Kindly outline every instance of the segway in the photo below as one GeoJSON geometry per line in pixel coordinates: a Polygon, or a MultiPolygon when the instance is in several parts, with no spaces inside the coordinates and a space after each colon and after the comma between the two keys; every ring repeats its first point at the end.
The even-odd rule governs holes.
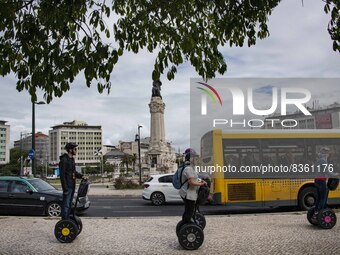
{"type": "Polygon", "coordinates": [[[191,223],[183,224],[182,220],[177,224],[176,229],[176,233],[180,244],[184,249],[189,250],[195,250],[199,248],[203,244],[204,238],[204,233],[203,231],[206,225],[206,221],[204,216],[199,210],[199,204],[203,204],[207,199],[209,195],[209,187],[205,186],[201,186],[198,192],[198,198],[195,205],[194,215],[191,223]]]}
{"type": "MultiPolygon", "coordinates": [[[[199,208],[199,204],[197,202],[195,205],[195,209],[193,217],[193,223],[196,223],[203,231],[206,225],[206,220],[204,214],[200,212],[199,208]]],[[[176,235],[178,236],[179,231],[183,224],[183,220],[179,221],[176,227],[176,235]]]]}
{"type": "Polygon", "coordinates": [[[86,196],[89,190],[90,182],[86,179],[82,179],[81,181],[78,189],[76,201],[74,206],[71,210],[71,214],[69,219],[63,219],[57,222],[55,226],[55,228],[54,233],[57,240],[62,243],[70,243],[75,240],[77,236],[81,233],[83,226],[80,217],[76,216],[75,213],[78,201],[79,201],[79,197],[83,197],[86,196]]]}
{"type": "Polygon", "coordinates": [[[315,214],[315,210],[316,210],[315,206],[314,206],[308,210],[307,215],[307,219],[309,222],[309,223],[313,225],[318,226],[318,222],[317,217],[313,214],[315,214]]]}
{"type": "MultiPolygon", "coordinates": [[[[316,209],[317,208],[313,207],[307,211],[307,218],[309,222],[313,225],[318,226],[324,229],[330,229],[334,227],[336,225],[337,219],[335,212],[331,209],[329,208],[325,208],[321,210],[316,214],[315,213],[316,209]]],[[[339,178],[329,178],[327,184],[328,189],[327,194],[327,198],[328,200],[329,190],[335,190],[338,186],[339,182],[339,178]]]]}

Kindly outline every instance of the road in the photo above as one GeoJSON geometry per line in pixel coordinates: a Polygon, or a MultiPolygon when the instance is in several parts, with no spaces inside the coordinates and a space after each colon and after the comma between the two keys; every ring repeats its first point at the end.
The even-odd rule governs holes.
{"type": "MultiPolygon", "coordinates": [[[[161,206],[155,206],[151,204],[151,202],[143,200],[140,198],[135,198],[131,197],[127,198],[115,198],[104,196],[89,196],[91,203],[90,207],[83,216],[90,217],[130,217],[153,216],[178,216],[182,215],[184,209],[182,203],[171,203],[161,206]]],[[[228,207],[224,206],[219,206],[206,205],[200,206],[200,210],[206,215],[216,215],[239,214],[273,212],[292,211],[292,208],[275,208],[277,209],[232,206],[228,207]]]]}

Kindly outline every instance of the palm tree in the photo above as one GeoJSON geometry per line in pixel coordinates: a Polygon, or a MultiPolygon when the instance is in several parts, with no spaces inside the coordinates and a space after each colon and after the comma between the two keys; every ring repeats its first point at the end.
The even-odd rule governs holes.
{"type": "Polygon", "coordinates": [[[131,156],[131,161],[133,168],[133,173],[135,173],[135,167],[137,159],[137,157],[135,153],[131,156]]]}
{"type": "Polygon", "coordinates": [[[125,154],[122,159],[121,161],[121,165],[124,166],[125,164],[126,168],[126,174],[128,174],[128,167],[131,163],[132,162],[131,159],[131,155],[125,154]]]}

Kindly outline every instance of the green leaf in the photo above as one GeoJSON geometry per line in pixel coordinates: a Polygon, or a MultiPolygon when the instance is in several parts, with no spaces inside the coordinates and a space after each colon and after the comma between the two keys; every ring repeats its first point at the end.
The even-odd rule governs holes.
{"type": "Polygon", "coordinates": [[[156,70],[155,69],[152,73],[152,80],[155,81],[160,80],[160,73],[156,70]]]}
{"type": "MultiPolygon", "coordinates": [[[[104,1],[88,0],[90,1],[7,1],[0,8],[0,75],[5,76],[12,71],[17,79],[17,90],[27,90],[33,97],[38,89],[45,93],[45,97],[49,102],[55,96],[62,96],[64,92],[72,88],[72,82],[78,74],[85,75],[86,86],[90,87],[93,79],[99,92],[110,91],[109,81],[111,73],[125,49],[136,53],[145,48],[150,52],[157,51],[158,53],[154,60],[154,69],[151,75],[153,80],[159,80],[165,69],[168,80],[173,80],[177,71],[177,66],[187,60],[203,79],[214,77],[217,72],[223,74],[228,69],[220,50],[222,45],[242,46],[246,43],[249,47],[256,44],[258,38],[263,39],[269,36],[267,21],[273,10],[281,0],[247,0],[241,1],[227,0],[205,1],[132,1],[128,0],[104,1]],[[108,19],[113,24],[108,28],[108,19]]],[[[340,36],[339,31],[339,1],[327,0],[324,9],[327,14],[332,6],[328,31],[333,41],[333,50],[339,51],[340,36]]]]}

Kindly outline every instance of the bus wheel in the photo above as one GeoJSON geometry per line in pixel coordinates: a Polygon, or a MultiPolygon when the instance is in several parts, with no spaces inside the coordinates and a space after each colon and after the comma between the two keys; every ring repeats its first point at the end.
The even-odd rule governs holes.
{"type": "Polygon", "coordinates": [[[302,190],[299,195],[298,199],[299,209],[304,210],[308,210],[315,205],[317,195],[316,188],[314,187],[307,187],[303,189],[302,190]]]}

